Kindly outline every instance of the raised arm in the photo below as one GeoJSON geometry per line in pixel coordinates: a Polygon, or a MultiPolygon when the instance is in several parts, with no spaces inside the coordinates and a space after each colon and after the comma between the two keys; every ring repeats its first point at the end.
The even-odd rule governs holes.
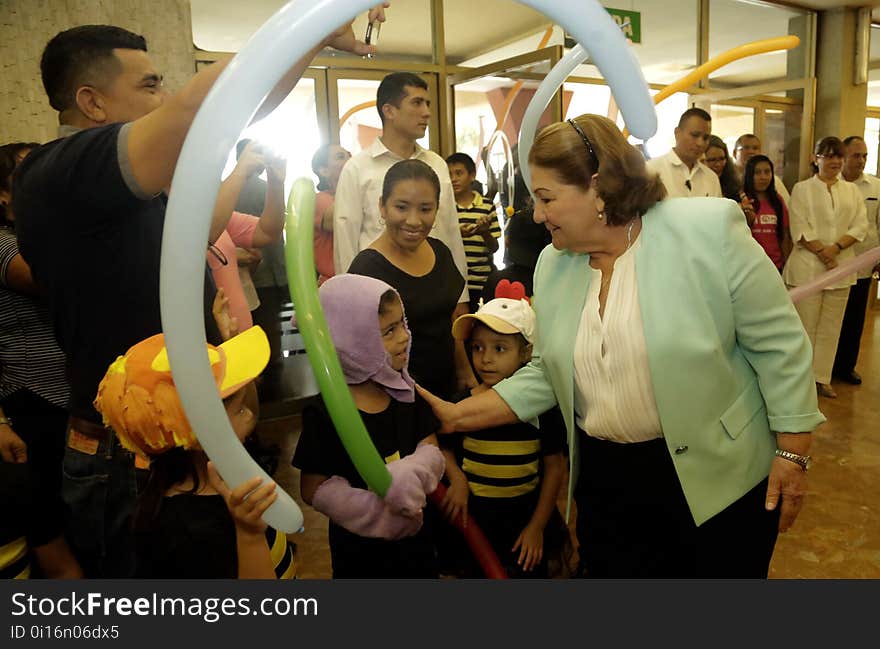
{"type": "MultiPolygon", "coordinates": [[[[257,142],[252,141],[244,149],[233,171],[221,184],[215,204],[209,235],[209,241],[213,244],[226,228],[243,187],[249,178],[258,174],[266,167],[266,158],[257,142]]],[[[267,188],[267,200],[269,193],[267,188]]]]}
{"type": "Polygon", "coordinates": [[[286,174],[286,159],[271,156],[267,161],[267,184],[264,208],[253,238],[253,246],[259,248],[267,246],[281,239],[284,227],[285,210],[284,199],[284,186],[286,174]]]}
{"type": "MultiPolygon", "coordinates": [[[[164,102],[162,106],[132,123],[127,142],[127,153],[132,173],[139,187],[147,194],[157,194],[170,185],[181,147],[196,114],[210,89],[232,58],[228,57],[218,61],[197,73],[180,91],[164,102]]],[[[372,48],[355,39],[349,23],[324,39],[291,67],[289,71],[270,93],[257,114],[259,118],[271,112],[292,89],[316,54],[325,46],[361,54],[371,52],[372,48]]],[[[384,20],[384,15],[377,20],[384,20]]]]}

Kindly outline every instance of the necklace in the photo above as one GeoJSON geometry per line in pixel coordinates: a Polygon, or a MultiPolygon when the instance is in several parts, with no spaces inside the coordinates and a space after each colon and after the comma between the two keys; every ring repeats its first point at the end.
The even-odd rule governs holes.
{"type": "MultiPolygon", "coordinates": [[[[626,245],[624,253],[632,246],[632,231],[638,219],[635,219],[630,222],[626,232],[626,245]]],[[[613,273],[613,265],[607,274],[607,279],[605,276],[601,281],[600,292],[604,290],[609,286],[613,273]]]]}
{"type": "Polygon", "coordinates": [[[631,237],[633,228],[639,219],[633,219],[630,223],[626,233],[627,243],[626,247],[624,253],[631,247],[632,241],[631,237]]]}

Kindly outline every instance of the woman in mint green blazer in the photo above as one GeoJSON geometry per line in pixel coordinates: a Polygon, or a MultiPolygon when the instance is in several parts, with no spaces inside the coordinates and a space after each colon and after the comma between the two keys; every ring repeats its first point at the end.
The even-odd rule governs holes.
{"type": "Polygon", "coordinates": [[[543,129],[530,153],[536,222],[543,222],[552,234],[552,245],[543,251],[535,272],[534,305],[538,318],[535,357],[529,365],[484,394],[451,405],[426,394],[447,432],[475,430],[533,418],[558,403],[566,421],[570,452],[569,506],[573,498],[578,508],[577,533],[583,572],[590,577],[766,577],[777,533],[791,526],[805,497],[811,430],[825,419],[817,408],[809,342],[776,269],[753,238],[735,202],[700,198],[661,200],[666,194],[658,178],[647,173],[643,159],[606,117],[586,115],[543,129]]]}

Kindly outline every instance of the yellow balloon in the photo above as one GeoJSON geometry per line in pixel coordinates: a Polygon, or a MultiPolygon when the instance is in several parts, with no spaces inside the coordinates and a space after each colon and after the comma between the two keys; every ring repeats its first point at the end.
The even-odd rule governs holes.
{"type": "Polygon", "coordinates": [[[751,42],[728,50],[714,57],[694,70],[684,77],[671,84],[666,86],[653,97],[655,105],[676,92],[689,87],[718,69],[734,61],[754,55],[783,50],[795,49],[800,43],[800,39],[793,35],[788,35],[751,42]]]}

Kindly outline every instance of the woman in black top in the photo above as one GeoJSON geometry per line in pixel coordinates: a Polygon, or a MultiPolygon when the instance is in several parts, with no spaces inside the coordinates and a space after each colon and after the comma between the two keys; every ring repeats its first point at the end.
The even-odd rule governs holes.
{"type": "Polygon", "coordinates": [[[398,291],[402,299],[412,337],[412,347],[409,370],[415,380],[430,391],[450,397],[457,384],[462,387],[475,383],[462,345],[453,342],[450,323],[457,317],[467,312],[468,303],[458,303],[465,281],[455,266],[450,251],[441,241],[428,237],[435,220],[439,203],[440,185],[436,173],[426,163],[411,159],[398,162],[389,169],[384,180],[380,208],[386,226],[383,234],[353,259],[349,272],[383,280],[398,291]]]}

